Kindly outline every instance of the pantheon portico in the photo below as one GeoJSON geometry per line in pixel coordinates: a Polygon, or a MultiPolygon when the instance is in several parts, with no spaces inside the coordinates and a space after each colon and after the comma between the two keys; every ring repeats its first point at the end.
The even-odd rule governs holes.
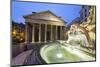
{"type": "Polygon", "coordinates": [[[38,42],[41,43],[44,42],[42,43],[46,42],[50,42],[58,40],[65,40],[65,36],[66,38],[64,30],[66,28],[65,25],[66,25],[64,20],[63,20],[59,17],[54,14],[50,11],[44,11],[42,12],[36,13],[34,12],[31,14],[24,16],[25,21],[26,25],[26,33],[24,34],[26,34],[25,38],[26,42],[30,42],[34,43],[38,42]]]}

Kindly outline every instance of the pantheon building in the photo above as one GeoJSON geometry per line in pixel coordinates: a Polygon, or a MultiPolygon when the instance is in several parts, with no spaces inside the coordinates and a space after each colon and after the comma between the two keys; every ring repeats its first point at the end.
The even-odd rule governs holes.
{"type": "Polygon", "coordinates": [[[23,16],[25,20],[26,27],[25,40],[27,42],[38,43],[42,43],[51,42],[59,40],[65,40],[66,38],[65,34],[66,24],[64,20],[57,16],[53,13],[50,11],[42,11],[44,12],[40,12],[36,13],[37,12],[32,12],[32,14],[27,15],[23,16]]]}

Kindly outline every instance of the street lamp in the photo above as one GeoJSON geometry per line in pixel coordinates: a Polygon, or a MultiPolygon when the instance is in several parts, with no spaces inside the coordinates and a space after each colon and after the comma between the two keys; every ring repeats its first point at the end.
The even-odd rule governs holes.
{"type": "Polygon", "coordinates": [[[12,34],[14,35],[12,36],[16,36],[17,32],[16,30],[13,30],[12,34]]]}

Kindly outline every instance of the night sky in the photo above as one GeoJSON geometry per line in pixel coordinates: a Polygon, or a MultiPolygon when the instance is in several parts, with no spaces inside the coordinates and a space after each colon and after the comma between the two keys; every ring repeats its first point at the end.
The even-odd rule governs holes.
{"type": "Polygon", "coordinates": [[[50,10],[51,11],[58,16],[60,16],[64,21],[68,22],[68,24],[74,19],[77,17],[81,16],[80,15],[79,13],[81,9],[81,5],[73,5],[65,4],[67,5],[63,4],[53,4],[41,3],[27,2],[23,2],[13,1],[12,4],[12,20],[19,23],[24,23],[25,21],[23,17],[25,15],[31,14],[33,12],[38,12],[50,10]]]}

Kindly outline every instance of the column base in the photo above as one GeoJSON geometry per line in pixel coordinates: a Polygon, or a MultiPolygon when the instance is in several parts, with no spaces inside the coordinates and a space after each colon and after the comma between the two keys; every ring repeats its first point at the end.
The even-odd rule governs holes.
{"type": "Polygon", "coordinates": [[[38,42],[41,43],[41,41],[38,42]]]}
{"type": "Polygon", "coordinates": [[[33,40],[32,43],[35,43],[33,40]]]}
{"type": "Polygon", "coordinates": [[[47,43],[47,41],[43,41],[46,43],[47,43]]]}

